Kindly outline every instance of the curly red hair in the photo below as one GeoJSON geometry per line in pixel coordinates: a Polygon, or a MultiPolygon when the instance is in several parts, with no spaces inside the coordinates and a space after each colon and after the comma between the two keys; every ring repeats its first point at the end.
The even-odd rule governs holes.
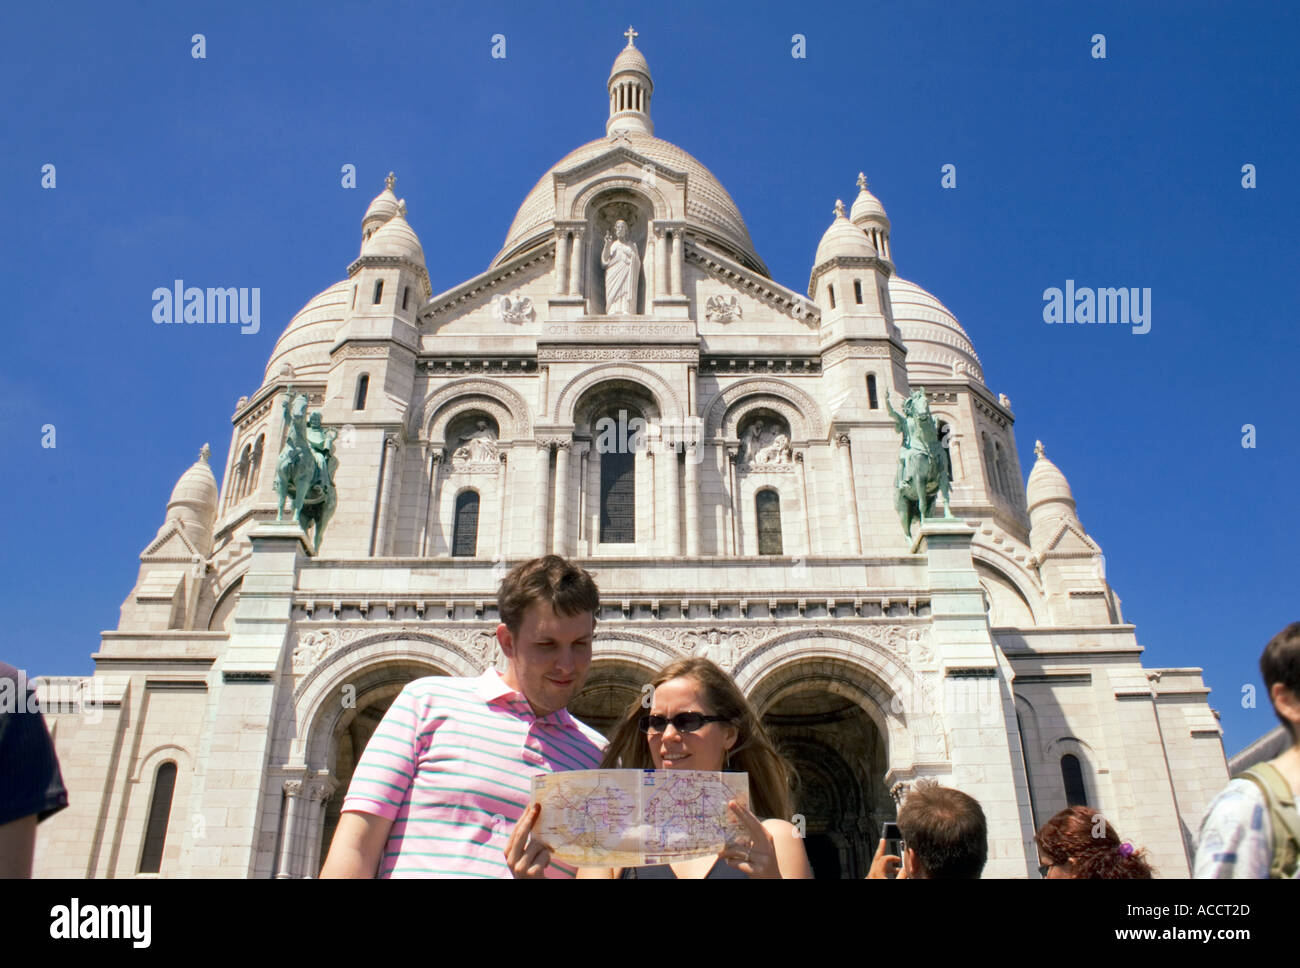
{"type": "Polygon", "coordinates": [[[1096,809],[1077,804],[1059,812],[1043,825],[1036,835],[1035,840],[1044,857],[1056,864],[1071,863],[1073,877],[1081,879],[1151,879],[1154,872],[1146,858],[1146,851],[1121,841],[1115,830],[1096,809]]]}

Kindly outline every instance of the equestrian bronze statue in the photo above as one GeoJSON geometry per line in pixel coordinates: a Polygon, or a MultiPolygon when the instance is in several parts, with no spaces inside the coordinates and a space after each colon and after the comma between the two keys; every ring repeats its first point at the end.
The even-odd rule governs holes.
{"type": "Polygon", "coordinates": [[[339,432],[335,429],[323,430],[319,410],[307,417],[308,398],[289,387],[282,408],[287,429],[286,440],[277,460],[274,487],[279,499],[276,521],[282,521],[286,499],[292,500],[292,521],[302,526],[306,534],[311,524],[313,551],[318,553],[324,530],[337,505],[337,496],[333,479],[339,461],[334,455],[334,445],[339,432]]]}
{"type": "Polygon", "coordinates": [[[902,415],[893,409],[887,391],[885,395],[886,407],[902,437],[895,483],[894,501],[904,532],[911,539],[913,521],[922,523],[936,516],[932,513],[936,494],[941,499],[945,518],[954,518],[949,506],[949,490],[951,479],[951,467],[947,449],[940,440],[936,424],[923,388],[919,388],[904,400],[902,415]]]}

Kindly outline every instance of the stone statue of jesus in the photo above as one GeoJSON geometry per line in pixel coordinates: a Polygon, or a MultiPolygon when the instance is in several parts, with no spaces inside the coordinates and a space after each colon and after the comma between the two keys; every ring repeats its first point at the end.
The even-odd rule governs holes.
{"type": "Polygon", "coordinates": [[[640,258],[636,245],[628,241],[628,227],[625,221],[617,220],[614,236],[606,232],[600,261],[605,270],[606,313],[610,315],[635,315],[637,285],[639,276],[640,258]]]}

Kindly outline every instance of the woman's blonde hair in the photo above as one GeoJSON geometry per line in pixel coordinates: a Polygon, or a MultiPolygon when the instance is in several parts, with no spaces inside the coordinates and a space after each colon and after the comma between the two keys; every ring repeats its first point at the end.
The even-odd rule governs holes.
{"type": "MultiPolygon", "coordinates": [[[[724,770],[748,773],[750,779],[751,811],[761,819],[774,818],[789,820],[792,814],[790,789],[793,772],[788,762],[774,747],[752,707],[728,674],[707,658],[685,658],[670,663],[651,680],[651,685],[656,688],[675,678],[690,678],[700,685],[708,714],[724,716],[738,731],[737,741],[728,752],[729,763],[724,770]]],[[[639,729],[639,719],[650,711],[639,695],[626,710],[605,752],[600,768],[654,768],[647,737],[639,729]]]]}

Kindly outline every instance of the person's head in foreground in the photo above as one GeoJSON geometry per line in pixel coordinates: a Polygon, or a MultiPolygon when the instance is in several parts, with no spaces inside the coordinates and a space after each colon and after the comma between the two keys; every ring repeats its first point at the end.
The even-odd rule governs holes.
{"type": "Polygon", "coordinates": [[[791,814],[789,766],[775,749],[753,709],[727,673],[706,658],[688,658],[671,662],[651,680],[652,690],[639,697],[629,706],[608,746],[602,766],[608,768],[672,769],[745,772],[749,774],[753,813],[760,817],[788,818],[791,814]]]}
{"type": "Polygon", "coordinates": [[[591,574],[560,556],[551,555],[520,563],[507,574],[498,591],[498,606],[501,622],[495,634],[509,665],[502,677],[507,684],[525,695],[538,718],[565,708],[585,683],[590,665],[599,594],[591,574]]]}
{"type": "Polygon", "coordinates": [[[1276,716],[1289,732],[1292,747],[1300,751],[1300,622],[1293,622],[1284,628],[1272,638],[1266,646],[1260,660],[1261,674],[1276,716]]]}
{"type": "Polygon", "coordinates": [[[1083,805],[1077,805],[1060,811],[1044,824],[1034,838],[1038,847],[1040,875],[1048,879],[1151,879],[1154,874],[1146,859],[1146,852],[1121,839],[1109,822],[1094,809],[1083,805]]]}
{"type": "Polygon", "coordinates": [[[975,799],[957,790],[939,786],[935,781],[921,780],[912,788],[899,811],[897,822],[905,844],[903,862],[906,877],[912,879],[979,879],[987,859],[987,825],[983,811],[975,799]]]}

